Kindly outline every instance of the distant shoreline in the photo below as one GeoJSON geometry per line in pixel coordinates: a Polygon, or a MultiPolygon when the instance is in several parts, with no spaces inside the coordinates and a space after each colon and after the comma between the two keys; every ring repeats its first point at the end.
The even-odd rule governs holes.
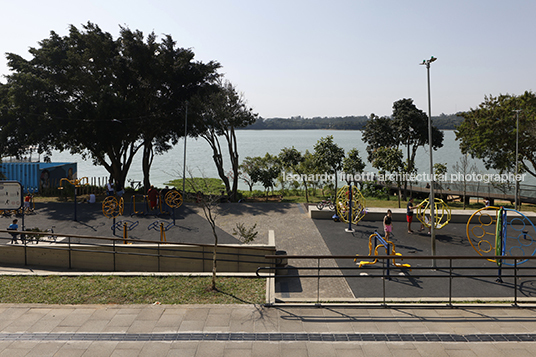
{"type": "MultiPolygon", "coordinates": [[[[366,116],[329,117],[324,117],[304,118],[299,116],[290,118],[259,118],[252,124],[244,128],[239,128],[242,130],[363,130],[370,119],[366,116]]],[[[464,118],[458,114],[452,114],[448,115],[443,114],[432,117],[433,125],[440,130],[454,130],[463,122],[464,118]]]]}

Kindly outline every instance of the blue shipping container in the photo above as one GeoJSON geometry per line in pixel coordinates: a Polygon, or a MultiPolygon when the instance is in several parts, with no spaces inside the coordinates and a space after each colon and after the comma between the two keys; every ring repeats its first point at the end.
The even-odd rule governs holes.
{"type": "Polygon", "coordinates": [[[22,185],[25,193],[29,192],[33,193],[40,192],[42,188],[46,188],[51,187],[53,181],[57,183],[63,178],[71,179],[76,178],[77,168],[77,163],[55,163],[33,162],[21,162],[19,163],[0,163],[0,172],[5,176],[5,180],[16,181],[20,182],[22,185]]]}

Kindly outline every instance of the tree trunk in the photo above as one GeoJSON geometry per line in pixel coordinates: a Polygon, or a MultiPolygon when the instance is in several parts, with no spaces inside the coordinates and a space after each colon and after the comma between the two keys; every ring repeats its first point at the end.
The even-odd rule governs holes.
{"type": "Polygon", "coordinates": [[[231,192],[229,180],[225,173],[223,166],[223,159],[219,142],[217,137],[215,133],[212,131],[201,135],[209,144],[213,151],[213,159],[217,169],[218,174],[220,178],[223,182],[225,186],[228,196],[231,192]]]}
{"type": "Polygon", "coordinates": [[[150,178],[150,170],[152,163],[154,155],[153,146],[151,141],[145,141],[143,147],[142,167],[143,175],[143,181],[145,192],[151,187],[150,178]]]}
{"type": "Polygon", "coordinates": [[[305,177],[303,177],[303,181],[302,179],[305,188],[306,202],[309,203],[308,189],[307,182],[305,179],[305,177]]]}
{"type": "Polygon", "coordinates": [[[233,127],[230,127],[229,131],[227,135],[225,135],[228,143],[229,153],[232,168],[233,176],[233,181],[232,185],[231,190],[228,194],[231,202],[236,202],[238,186],[239,170],[239,158],[237,146],[237,142],[235,132],[233,127]]]}

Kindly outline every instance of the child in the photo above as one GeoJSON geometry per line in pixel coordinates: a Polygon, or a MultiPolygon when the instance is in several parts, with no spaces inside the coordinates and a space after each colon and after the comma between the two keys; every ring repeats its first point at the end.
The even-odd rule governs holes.
{"type": "Polygon", "coordinates": [[[430,225],[431,227],[429,216],[425,215],[424,218],[424,223],[421,223],[421,227],[420,227],[419,231],[423,231],[426,225],[427,227],[428,225],[428,233],[430,236],[430,225]]]}
{"type": "Polygon", "coordinates": [[[390,233],[392,232],[392,211],[389,209],[387,212],[387,213],[383,220],[383,223],[385,235],[385,240],[388,241],[390,237],[390,233]]]}

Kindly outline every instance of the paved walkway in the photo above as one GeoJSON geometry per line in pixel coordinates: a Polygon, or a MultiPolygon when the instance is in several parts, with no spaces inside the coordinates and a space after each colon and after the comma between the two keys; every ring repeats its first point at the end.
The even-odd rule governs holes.
{"type": "MultiPolygon", "coordinates": [[[[536,308],[489,307],[462,307],[450,308],[429,306],[416,306],[412,308],[351,307],[329,306],[307,308],[294,306],[265,307],[253,305],[148,305],[95,305],[73,306],[0,304],[0,356],[289,356],[458,356],[532,356],[536,354],[536,308]]],[[[308,217],[300,204],[260,205],[230,205],[225,215],[219,217],[220,232],[226,239],[233,240],[232,230],[238,221],[250,226],[257,223],[260,237],[267,237],[268,228],[275,230],[277,248],[292,254],[330,254],[330,250],[313,222],[308,217]]],[[[55,224],[58,232],[65,232],[68,228],[110,234],[109,221],[93,210],[81,209],[78,223],[72,220],[71,212],[59,204],[52,212],[27,217],[26,227],[38,225],[41,229],[55,224]]],[[[191,207],[178,223],[181,227],[168,233],[166,238],[183,241],[193,236],[197,241],[210,240],[210,229],[195,209],[191,207]]],[[[320,293],[353,297],[344,279],[326,279],[320,293]]],[[[279,288],[279,294],[286,294],[291,297],[316,296],[316,286],[309,286],[308,279],[302,279],[303,283],[296,287],[279,288]]],[[[142,240],[154,233],[140,230],[136,233],[142,240]]],[[[154,219],[145,216],[144,223],[154,219]]]]}
{"type": "Polygon", "coordinates": [[[536,352],[536,312],[532,309],[472,308],[442,309],[438,308],[370,309],[329,307],[321,308],[302,308],[296,307],[268,308],[250,305],[128,306],[73,306],[17,305],[3,304],[0,308],[0,356],[271,356],[487,356],[534,356],[536,352]]]}

